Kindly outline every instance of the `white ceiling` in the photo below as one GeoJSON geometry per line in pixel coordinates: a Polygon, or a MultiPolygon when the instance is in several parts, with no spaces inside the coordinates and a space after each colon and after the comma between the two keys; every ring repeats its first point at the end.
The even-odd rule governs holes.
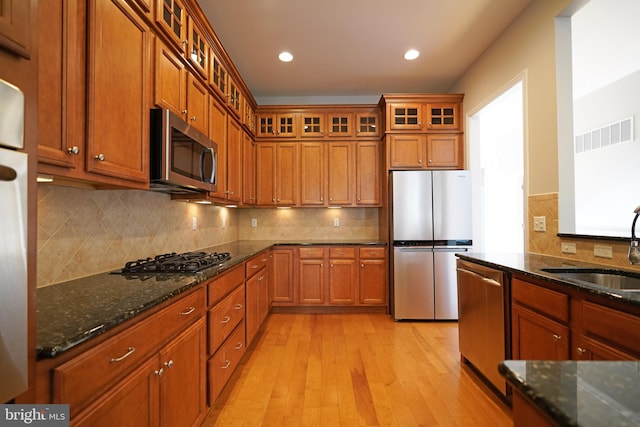
{"type": "Polygon", "coordinates": [[[266,0],[198,0],[220,40],[259,104],[266,104],[283,97],[371,97],[376,100],[383,93],[413,93],[447,92],[449,88],[532,0],[266,0]],[[409,47],[421,51],[420,57],[413,61],[403,60],[403,54],[409,47]],[[281,63],[276,56],[284,49],[295,55],[292,63],[281,63]]]}

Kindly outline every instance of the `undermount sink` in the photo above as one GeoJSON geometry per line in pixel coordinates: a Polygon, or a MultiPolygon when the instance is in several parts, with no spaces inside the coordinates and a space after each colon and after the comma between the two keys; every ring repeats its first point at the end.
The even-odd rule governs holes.
{"type": "Polygon", "coordinates": [[[588,268],[572,268],[564,267],[562,268],[542,268],[541,270],[546,272],[563,278],[577,280],[613,289],[628,291],[635,291],[640,292],[640,274],[636,273],[610,269],[588,268]]]}

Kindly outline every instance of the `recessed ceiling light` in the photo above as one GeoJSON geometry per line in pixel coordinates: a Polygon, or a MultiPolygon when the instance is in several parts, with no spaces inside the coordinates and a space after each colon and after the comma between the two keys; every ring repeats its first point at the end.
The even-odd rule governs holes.
{"type": "Polygon", "coordinates": [[[278,57],[282,62],[290,62],[293,60],[293,56],[291,53],[284,51],[279,54],[278,57]]]}
{"type": "Polygon", "coordinates": [[[409,49],[404,55],[404,59],[409,60],[413,60],[417,58],[420,54],[417,50],[413,49],[409,49]]]}

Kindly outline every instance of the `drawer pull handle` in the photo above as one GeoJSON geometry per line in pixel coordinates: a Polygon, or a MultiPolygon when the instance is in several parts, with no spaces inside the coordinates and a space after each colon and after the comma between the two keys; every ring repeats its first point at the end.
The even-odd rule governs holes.
{"type": "Polygon", "coordinates": [[[553,334],[553,339],[556,341],[560,341],[562,338],[563,337],[557,334],[553,334]]]}
{"type": "Polygon", "coordinates": [[[261,262],[267,262],[268,260],[268,258],[265,258],[261,259],[261,262]]]}
{"type": "Polygon", "coordinates": [[[238,342],[238,343],[235,347],[236,350],[238,350],[242,348],[243,346],[244,345],[240,342],[238,342]]]}
{"type": "Polygon", "coordinates": [[[153,373],[158,376],[162,376],[164,373],[164,369],[162,368],[158,370],[153,371],[155,372],[153,373]]]}
{"type": "Polygon", "coordinates": [[[229,322],[231,319],[231,317],[227,316],[222,320],[221,319],[221,323],[225,324],[229,322]]]}
{"type": "Polygon", "coordinates": [[[579,355],[584,355],[589,350],[579,347],[578,346],[576,350],[579,355]]]}
{"type": "Polygon", "coordinates": [[[257,269],[258,267],[259,266],[255,264],[250,267],[253,269],[257,269]]]}
{"type": "Polygon", "coordinates": [[[174,363],[173,360],[169,360],[169,361],[164,363],[164,364],[167,368],[171,368],[172,367],[174,363]]]}
{"type": "Polygon", "coordinates": [[[118,362],[122,361],[134,353],[136,349],[133,347],[128,347],[127,350],[127,352],[123,355],[117,358],[111,358],[110,361],[112,363],[118,362]]]}
{"type": "Polygon", "coordinates": [[[230,366],[231,362],[230,360],[226,360],[226,361],[225,365],[220,368],[225,369],[226,369],[230,366]]]}
{"type": "Polygon", "coordinates": [[[194,312],[196,307],[192,306],[185,311],[181,312],[181,316],[187,316],[194,312]]]}
{"type": "Polygon", "coordinates": [[[243,305],[241,304],[237,304],[234,308],[235,310],[239,310],[243,308],[243,305]]]}

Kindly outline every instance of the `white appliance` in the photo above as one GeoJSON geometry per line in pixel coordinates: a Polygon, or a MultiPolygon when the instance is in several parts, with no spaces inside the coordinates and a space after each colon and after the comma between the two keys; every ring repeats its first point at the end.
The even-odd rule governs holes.
{"type": "Polygon", "coordinates": [[[27,324],[27,154],[14,150],[24,148],[24,94],[16,87],[0,79],[0,254],[0,379],[0,404],[8,401],[28,389],[27,324]]]}
{"type": "Polygon", "coordinates": [[[392,206],[391,219],[391,239],[393,243],[392,266],[392,309],[395,320],[457,320],[458,312],[455,253],[465,252],[471,249],[471,180],[469,171],[393,171],[390,180],[392,206]]]}

